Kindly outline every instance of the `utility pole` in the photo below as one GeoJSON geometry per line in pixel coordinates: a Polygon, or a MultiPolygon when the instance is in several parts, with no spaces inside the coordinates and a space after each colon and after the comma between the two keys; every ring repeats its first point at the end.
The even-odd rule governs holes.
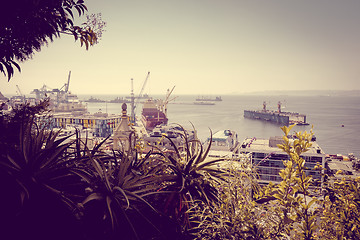
{"type": "Polygon", "coordinates": [[[150,73],[151,72],[148,72],[141,89],[135,103],[134,91],[133,84],[133,79],[131,79],[131,117],[130,121],[133,123],[135,123],[135,115],[136,109],[138,105],[143,92],[149,77],[150,73]]]}
{"type": "Polygon", "coordinates": [[[133,82],[133,78],[131,78],[131,115],[130,119],[131,123],[134,123],[135,121],[135,107],[134,100],[135,102],[134,95],[133,82]]]}

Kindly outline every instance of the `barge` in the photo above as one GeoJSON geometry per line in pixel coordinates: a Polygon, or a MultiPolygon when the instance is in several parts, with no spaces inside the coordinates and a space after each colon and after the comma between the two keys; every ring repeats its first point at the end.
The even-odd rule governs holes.
{"type": "Polygon", "coordinates": [[[244,117],[246,118],[255,119],[272,122],[275,123],[287,126],[294,124],[301,125],[308,125],[310,124],[306,122],[306,115],[297,113],[295,112],[282,112],[281,109],[281,102],[278,102],[278,109],[277,111],[267,110],[266,107],[266,102],[264,102],[263,105],[263,109],[261,110],[244,110],[244,117]]]}

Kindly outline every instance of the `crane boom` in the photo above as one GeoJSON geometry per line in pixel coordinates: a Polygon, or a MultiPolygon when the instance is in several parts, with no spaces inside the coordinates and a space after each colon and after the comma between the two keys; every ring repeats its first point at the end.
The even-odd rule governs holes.
{"type": "Polygon", "coordinates": [[[169,98],[173,91],[175,87],[175,85],[170,92],[169,90],[166,96],[165,101],[166,102],[168,102],[169,98]]]}
{"type": "Polygon", "coordinates": [[[69,71],[68,80],[68,81],[65,88],[65,92],[67,93],[69,89],[69,85],[70,81],[71,71],[69,71]]]}
{"type": "Polygon", "coordinates": [[[177,98],[177,97],[172,98],[171,100],[169,99],[171,94],[172,94],[173,90],[174,90],[175,86],[171,89],[171,92],[168,88],[166,96],[164,100],[161,105],[161,108],[164,112],[167,117],[167,104],[171,101],[177,98]]]}
{"type": "Polygon", "coordinates": [[[150,73],[149,71],[145,79],[141,89],[138,96],[136,100],[135,107],[136,108],[139,102],[141,97],[142,97],[142,94],[144,90],[150,74],[150,73]]]}
{"type": "Polygon", "coordinates": [[[20,96],[22,97],[23,95],[18,85],[16,85],[18,91],[20,96]]]}
{"type": "Polygon", "coordinates": [[[23,95],[18,85],[16,85],[16,86],[18,90],[18,92],[20,96],[23,103],[25,102],[25,95],[23,95]]]}

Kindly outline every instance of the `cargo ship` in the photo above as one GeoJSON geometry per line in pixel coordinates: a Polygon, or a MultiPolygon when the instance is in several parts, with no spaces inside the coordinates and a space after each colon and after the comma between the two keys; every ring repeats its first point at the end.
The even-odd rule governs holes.
{"type": "Polygon", "coordinates": [[[142,115],[142,122],[147,131],[151,131],[157,126],[163,125],[167,125],[168,121],[167,114],[167,104],[171,101],[175,99],[176,97],[170,99],[170,96],[173,91],[175,87],[175,85],[170,92],[169,88],[168,90],[164,100],[158,99],[159,100],[154,100],[151,98],[147,99],[143,104],[142,115]]]}
{"type": "Polygon", "coordinates": [[[143,124],[146,129],[146,130],[151,131],[157,126],[161,125],[165,125],[168,123],[168,119],[164,111],[161,110],[158,105],[156,101],[152,99],[148,99],[143,103],[142,116],[142,120],[143,124]]]}
{"type": "Polygon", "coordinates": [[[274,123],[283,125],[288,126],[293,124],[302,125],[308,125],[310,124],[306,122],[306,115],[297,113],[295,112],[282,112],[281,109],[281,102],[278,102],[278,109],[277,111],[267,110],[266,107],[266,102],[264,102],[263,105],[263,109],[261,110],[244,110],[244,117],[246,118],[255,119],[272,122],[274,123]]]}

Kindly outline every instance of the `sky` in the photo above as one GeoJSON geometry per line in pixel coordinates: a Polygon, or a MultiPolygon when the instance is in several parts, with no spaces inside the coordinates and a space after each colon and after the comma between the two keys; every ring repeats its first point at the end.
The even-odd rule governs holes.
{"type": "Polygon", "coordinates": [[[9,83],[4,75],[0,75],[0,91],[4,94],[15,94],[18,86],[23,94],[29,94],[34,88],[41,88],[44,84],[51,88],[60,88],[66,83],[71,70],[70,91],[76,94],[110,94],[129,95],[131,90],[131,78],[133,81],[135,94],[139,93],[148,72],[150,73],[144,92],[150,94],[164,94],[175,85],[174,93],[179,94],[219,95],[281,90],[360,90],[360,0],[184,0],[134,0],[130,1],[112,0],[84,0],[90,13],[101,13],[103,19],[107,24],[101,40],[87,51],[70,36],[63,36],[46,45],[30,59],[20,64],[23,71],[16,73],[9,83]]]}

